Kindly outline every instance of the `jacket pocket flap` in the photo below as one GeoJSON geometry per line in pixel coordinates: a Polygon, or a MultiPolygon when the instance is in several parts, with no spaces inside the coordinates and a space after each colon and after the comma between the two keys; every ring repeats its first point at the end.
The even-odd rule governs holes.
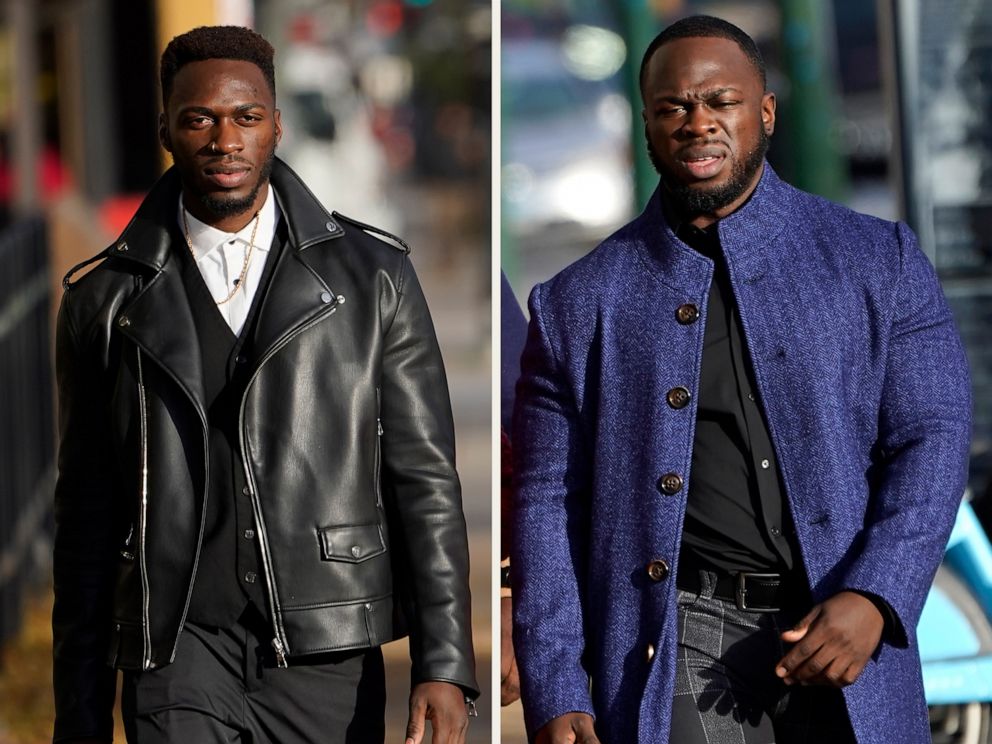
{"type": "Polygon", "coordinates": [[[357,525],[320,528],[319,534],[323,559],[353,563],[358,563],[387,552],[380,524],[357,525]]]}

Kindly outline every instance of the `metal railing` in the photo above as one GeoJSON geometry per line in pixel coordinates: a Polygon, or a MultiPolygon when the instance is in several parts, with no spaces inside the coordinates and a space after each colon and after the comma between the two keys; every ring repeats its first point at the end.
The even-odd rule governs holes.
{"type": "Polygon", "coordinates": [[[51,339],[49,262],[44,219],[39,217],[18,221],[0,232],[0,645],[19,630],[25,589],[37,582],[50,557],[52,491],[54,483],[54,400],[51,339]]]}

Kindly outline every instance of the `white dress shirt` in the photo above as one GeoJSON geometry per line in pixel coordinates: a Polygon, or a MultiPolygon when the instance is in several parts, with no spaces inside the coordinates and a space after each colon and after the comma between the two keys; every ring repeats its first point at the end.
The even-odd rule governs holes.
{"type": "MultiPolygon", "coordinates": [[[[193,258],[214,301],[219,303],[230,294],[241,274],[255,224],[254,218],[238,233],[228,233],[201,222],[187,211],[186,215],[193,258]]],[[[270,183],[266,199],[259,212],[259,220],[250,263],[242,286],[227,303],[216,306],[236,336],[240,334],[261,279],[265,263],[270,253],[280,212],[270,183]]],[[[182,195],[179,198],[178,216],[180,231],[185,232],[182,195]]]]}

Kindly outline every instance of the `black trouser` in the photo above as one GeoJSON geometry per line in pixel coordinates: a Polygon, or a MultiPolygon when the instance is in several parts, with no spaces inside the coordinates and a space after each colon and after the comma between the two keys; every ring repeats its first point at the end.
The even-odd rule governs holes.
{"type": "Polygon", "coordinates": [[[128,744],[211,744],[216,741],[249,744],[382,744],[385,736],[385,680],[381,649],[324,653],[290,661],[289,668],[277,668],[264,619],[251,608],[231,630],[187,623],[180,637],[175,663],[147,672],[125,672],[121,705],[128,744]]]}
{"type": "Polygon", "coordinates": [[[841,690],[820,686],[787,686],[774,673],[775,666],[790,647],[778,636],[801,618],[808,608],[779,612],[751,612],[739,610],[733,602],[712,598],[715,575],[702,571],[700,593],[678,590],[679,633],[670,742],[676,744],[855,744],[841,690]]]}

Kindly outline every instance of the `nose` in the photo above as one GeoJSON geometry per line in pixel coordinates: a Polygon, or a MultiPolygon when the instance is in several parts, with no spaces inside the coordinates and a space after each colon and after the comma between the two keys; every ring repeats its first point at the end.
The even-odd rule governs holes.
{"type": "Polygon", "coordinates": [[[711,108],[703,103],[694,104],[689,106],[681,130],[686,137],[695,137],[711,135],[715,133],[717,129],[717,125],[711,108]]]}
{"type": "Polygon", "coordinates": [[[241,136],[240,128],[230,119],[222,116],[217,122],[214,128],[214,135],[210,145],[213,152],[224,154],[228,154],[241,151],[243,148],[243,142],[241,136]]]}

